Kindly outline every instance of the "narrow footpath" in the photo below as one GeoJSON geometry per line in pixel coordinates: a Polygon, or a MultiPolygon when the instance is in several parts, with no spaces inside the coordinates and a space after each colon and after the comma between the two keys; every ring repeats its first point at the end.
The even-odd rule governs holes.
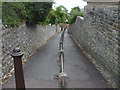
{"type": "MultiPolygon", "coordinates": [[[[29,61],[29,62],[24,65],[24,73],[26,88],[58,88],[58,81],[54,79],[54,76],[58,74],[59,72],[59,48],[60,34],[62,33],[57,33],[52,39],[47,42],[47,44],[40,48],[40,49],[29,61]]],[[[68,88],[106,88],[108,87],[106,82],[102,76],[99,72],[94,66],[87,58],[73,41],[70,37],[67,31],[66,30],[64,38],[64,42],[65,66],[65,72],[68,76],[69,77],[67,81],[68,85],[68,88]]],[[[3,86],[3,88],[15,88],[15,81],[14,77],[12,77],[9,82],[5,83],[3,86]]]]}

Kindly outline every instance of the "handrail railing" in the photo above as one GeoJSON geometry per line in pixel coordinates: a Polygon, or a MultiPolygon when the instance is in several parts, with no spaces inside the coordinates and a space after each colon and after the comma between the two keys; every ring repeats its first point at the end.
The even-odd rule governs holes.
{"type": "Polygon", "coordinates": [[[65,29],[64,29],[61,35],[60,39],[59,50],[59,54],[60,66],[59,79],[60,88],[66,88],[67,86],[67,80],[66,82],[67,75],[64,71],[64,52],[63,48],[64,38],[65,29]]]}

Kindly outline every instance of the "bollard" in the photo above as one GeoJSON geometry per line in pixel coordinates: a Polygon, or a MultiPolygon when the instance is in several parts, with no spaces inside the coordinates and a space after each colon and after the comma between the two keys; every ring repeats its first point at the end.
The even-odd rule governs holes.
{"type": "Polygon", "coordinates": [[[16,85],[16,89],[18,89],[22,88],[22,90],[25,90],[25,85],[23,71],[22,62],[22,58],[23,54],[20,49],[21,48],[16,47],[18,48],[13,49],[12,58],[13,56],[14,62],[15,76],[16,85]]]}

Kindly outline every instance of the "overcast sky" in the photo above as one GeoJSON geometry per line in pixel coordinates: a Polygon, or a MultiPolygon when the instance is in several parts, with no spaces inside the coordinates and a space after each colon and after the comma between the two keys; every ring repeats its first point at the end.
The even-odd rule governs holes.
{"type": "Polygon", "coordinates": [[[60,5],[61,5],[65,6],[68,10],[70,13],[71,9],[72,8],[78,6],[81,8],[84,8],[85,4],[86,5],[88,4],[82,0],[54,0],[55,3],[53,7],[54,8],[60,5]]]}

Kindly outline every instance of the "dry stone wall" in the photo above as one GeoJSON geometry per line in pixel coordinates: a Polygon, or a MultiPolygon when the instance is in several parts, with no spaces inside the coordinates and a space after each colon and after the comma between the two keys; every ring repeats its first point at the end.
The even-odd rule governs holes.
{"type": "Polygon", "coordinates": [[[23,61],[29,60],[28,59],[29,57],[35,53],[37,49],[38,49],[48,41],[46,40],[48,40],[58,32],[59,28],[54,25],[50,26],[52,25],[42,26],[38,26],[35,28],[27,28],[24,23],[23,25],[18,28],[3,28],[2,31],[2,76],[4,76],[8,75],[11,71],[12,69],[13,71],[13,57],[12,59],[11,55],[13,48],[17,47],[21,47],[19,48],[24,52],[23,61]]]}
{"type": "MultiPolygon", "coordinates": [[[[119,66],[119,60],[118,58],[120,53],[119,52],[119,46],[120,36],[117,34],[120,32],[120,28],[118,24],[119,24],[118,20],[120,16],[119,15],[119,7],[118,3],[111,4],[97,3],[93,2],[95,3],[88,3],[88,4],[85,8],[85,18],[77,17],[76,22],[72,25],[70,25],[69,31],[72,36],[82,48],[84,48],[87,53],[92,57],[92,59],[91,61],[96,64],[97,67],[99,67],[99,69],[107,81],[114,87],[118,87],[118,82],[120,78],[117,76],[119,75],[118,72],[120,72],[119,66]]],[[[93,1],[92,0],[88,0],[91,1],[93,1]]],[[[94,1],[96,0],[93,0],[94,1]]]]}
{"type": "MultiPolygon", "coordinates": [[[[2,22],[0,18],[0,78],[2,78],[2,22]]],[[[2,89],[2,85],[0,83],[0,89],[2,89]]]]}

